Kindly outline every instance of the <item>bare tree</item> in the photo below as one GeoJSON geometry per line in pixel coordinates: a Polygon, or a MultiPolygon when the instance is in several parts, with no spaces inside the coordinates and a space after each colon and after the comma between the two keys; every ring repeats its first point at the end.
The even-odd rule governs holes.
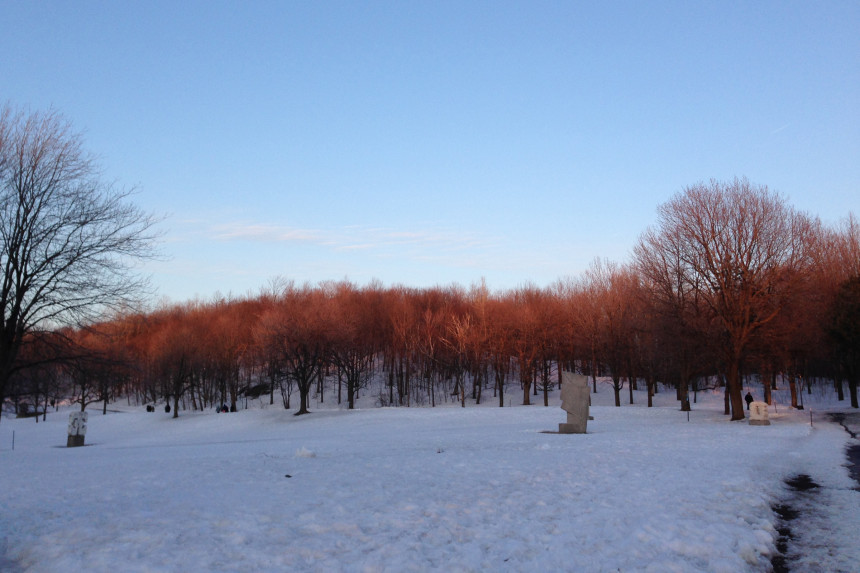
{"type": "Polygon", "coordinates": [[[462,407],[465,407],[465,383],[463,379],[469,365],[469,343],[472,338],[475,328],[471,314],[451,314],[448,320],[448,336],[444,338],[444,342],[451,348],[452,366],[457,382],[455,387],[462,407]]]}
{"type": "Polygon", "coordinates": [[[701,279],[684,259],[685,246],[679,233],[650,229],[643,234],[634,250],[635,268],[643,284],[651,314],[649,328],[661,343],[660,354],[666,364],[664,374],[677,383],[677,397],[681,404],[682,411],[690,410],[689,387],[693,379],[706,373],[701,370],[705,364],[706,346],[710,317],[705,315],[702,297],[701,279]]]}
{"type": "Polygon", "coordinates": [[[130,191],[118,189],[102,180],[93,157],[84,151],[81,137],[72,131],[70,124],[55,111],[27,113],[14,110],[8,105],[0,109],[0,278],[0,305],[3,323],[0,329],[0,403],[3,399],[9,378],[21,366],[17,360],[27,333],[60,325],[84,323],[106,308],[131,303],[146,284],[131,271],[140,260],[154,255],[152,230],[155,220],[129,202],[130,191]]]}
{"type": "Polygon", "coordinates": [[[300,405],[295,415],[309,414],[309,398],[312,385],[325,365],[324,360],[328,357],[334,335],[335,324],[324,293],[306,286],[301,289],[288,288],[281,296],[276,307],[268,311],[261,319],[264,336],[277,352],[287,374],[294,380],[299,391],[300,405]]]}
{"type": "MultiPolygon", "coordinates": [[[[601,362],[608,367],[612,380],[616,408],[620,406],[620,393],[625,383],[621,379],[629,360],[631,344],[633,339],[632,319],[634,314],[635,290],[637,277],[629,268],[618,265],[610,261],[596,259],[585,273],[589,286],[588,290],[594,298],[594,303],[598,311],[598,329],[596,337],[597,354],[601,362]]],[[[627,372],[629,386],[631,373],[627,372]]]]}
{"type": "MultiPolygon", "coordinates": [[[[97,330],[83,330],[70,335],[71,354],[62,360],[64,368],[72,385],[71,399],[79,404],[82,412],[91,403],[102,401],[102,414],[107,414],[107,406],[110,399],[118,390],[119,384],[126,378],[128,369],[121,351],[111,339],[111,335],[102,328],[97,330]]],[[[106,326],[112,326],[109,322],[106,326]]]]}
{"type": "Polygon", "coordinates": [[[839,268],[849,277],[860,276],[860,222],[854,214],[850,213],[847,218],[840,223],[837,239],[837,247],[841,264],[839,268]]]}
{"type": "Polygon", "coordinates": [[[711,181],[709,185],[699,184],[687,188],[658,209],[658,227],[636,248],[639,260],[658,260],[670,267],[665,272],[668,279],[678,283],[671,289],[674,295],[687,288],[691,297],[698,295],[718,326],[733,420],[744,419],[744,411],[739,373],[742,360],[754,334],[777,316],[812,264],[807,252],[808,238],[818,224],[789,206],[781,196],[762,186],[751,185],[746,179],[736,179],[729,183],[711,181]]]}

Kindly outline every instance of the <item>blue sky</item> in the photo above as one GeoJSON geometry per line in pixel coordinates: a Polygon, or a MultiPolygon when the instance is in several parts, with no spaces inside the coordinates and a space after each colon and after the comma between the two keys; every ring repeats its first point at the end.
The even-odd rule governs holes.
{"type": "Polygon", "coordinates": [[[164,216],[163,260],[146,266],[159,293],[175,301],[221,294],[254,294],[275,275],[301,282],[344,279],[419,287],[456,283],[466,287],[485,278],[491,289],[549,285],[560,277],[579,275],[596,256],[624,262],[640,233],[655,221],[656,207],[689,184],[741,175],[785,194],[793,205],[834,224],[860,206],[860,2],[417,2],[172,2],[32,2],[0,0],[0,100],[34,109],[57,108],[84,133],[87,147],[99,156],[106,178],[138,189],[137,203],[164,216]]]}

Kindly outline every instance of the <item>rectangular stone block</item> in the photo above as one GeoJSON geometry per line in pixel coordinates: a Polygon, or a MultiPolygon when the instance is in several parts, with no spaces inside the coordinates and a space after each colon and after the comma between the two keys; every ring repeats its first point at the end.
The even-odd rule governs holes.
{"type": "Polygon", "coordinates": [[[567,423],[559,423],[559,434],[587,434],[585,424],[567,423]]]}
{"type": "Polygon", "coordinates": [[[750,404],[750,418],[749,425],[765,426],[770,424],[768,417],[768,403],[755,401],[750,404]]]}

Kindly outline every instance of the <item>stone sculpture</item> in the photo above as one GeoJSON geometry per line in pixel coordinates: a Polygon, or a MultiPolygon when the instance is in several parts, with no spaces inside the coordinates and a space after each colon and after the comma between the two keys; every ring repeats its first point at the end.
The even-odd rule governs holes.
{"type": "Polygon", "coordinates": [[[749,425],[770,425],[770,422],[768,418],[768,404],[765,402],[754,401],[750,403],[750,416],[749,425]]]}
{"type": "Polygon", "coordinates": [[[84,445],[88,418],[88,412],[84,411],[85,412],[71,412],[69,417],[68,432],[67,447],[78,447],[84,445]]]}
{"type": "Polygon", "coordinates": [[[562,371],[562,387],[561,392],[562,408],[567,414],[567,423],[559,423],[559,433],[563,434],[578,433],[586,433],[587,422],[589,418],[589,405],[590,397],[587,377],[572,372],[562,371]]]}

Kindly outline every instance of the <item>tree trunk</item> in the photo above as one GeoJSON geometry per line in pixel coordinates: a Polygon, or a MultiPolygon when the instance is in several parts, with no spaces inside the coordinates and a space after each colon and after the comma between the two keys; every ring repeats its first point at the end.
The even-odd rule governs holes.
{"type": "Polygon", "coordinates": [[[740,357],[735,354],[730,362],[727,377],[727,390],[731,407],[731,421],[741,420],[745,419],[744,404],[742,393],[740,375],[740,357]]]}
{"type": "Polygon", "coordinates": [[[773,373],[772,374],[764,376],[764,400],[768,405],[772,405],[772,388],[777,374],[773,373]]]}
{"type": "Polygon", "coordinates": [[[401,356],[398,360],[397,375],[398,405],[403,406],[404,404],[405,377],[404,370],[404,360],[401,356]]]}
{"type": "Polygon", "coordinates": [[[689,397],[689,381],[692,377],[687,368],[683,368],[681,372],[680,378],[678,382],[676,390],[677,392],[677,397],[681,404],[681,411],[690,411],[691,409],[689,397]]]}
{"type": "Polygon", "coordinates": [[[796,381],[794,373],[789,374],[789,384],[791,399],[791,407],[797,409],[798,407],[798,395],[796,381]]]}
{"type": "MultiPolygon", "coordinates": [[[[560,392],[562,385],[562,370],[563,370],[561,361],[557,361],[557,386],[560,392]]],[[[570,370],[573,371],[572,367],[570,370]]]]}
{"type": "Polygon", "coordinates": [[[411,369],[407,364],[405,368],[404,383],[404,394],[406,398],[407,407],[411,407],[411,369]]]}
{"type": "Polygon", "coordinates": [[[229,378],[226,389],[230,398],[230,412],[237,412],[238,390],[238,372],[234,372],[230,371],[227,375],[229,378]]]}
{"type": "Polygon", "coordinates": [[[549,380],[546,380],[543,385],[543,403],[544,407],[548,407],[549,405],[549,380]]]}
{"type": "Polygon", "coordinates": [[[310,382],[305,382],[307,383],[299,384],[300,398],[300,406],[299,410],[295,414],[296,416],[305,414],[309,413],[309,402],[310,382]]]}
{"type": "Polygon", "coordinates": [[[523,388],[523,405],[531,405],[530,398],[531,382],[528,378],[529,374],[525,374],[525,380],[522,380],[523,388]]]}

